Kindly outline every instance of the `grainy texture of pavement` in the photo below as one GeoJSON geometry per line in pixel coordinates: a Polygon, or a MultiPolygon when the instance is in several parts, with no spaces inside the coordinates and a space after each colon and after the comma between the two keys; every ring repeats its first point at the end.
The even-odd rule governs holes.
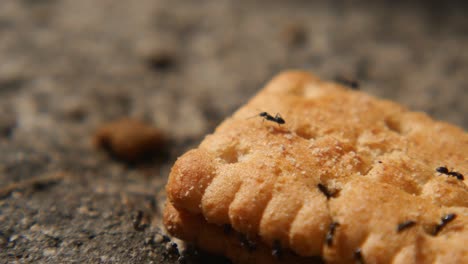
{"type": "MultiPolygon", "coordinates": [[[[345,77],[359,80],[361,89],[371,94],[397,101],[415,110],[424,111],[437,118],[468,129],[468,27],[467,6],[454,1],[439,3],[413,1],[409,4],[397,1],[274,1],[102,0],[0,0],[0,263],[177,263],[179,255],[160,234],[161,209],[165,200],[164,187],[171,165],[178,156],[195,145],[221,121],[260,89],[268,79],[281,70],[293,68],[306,69],[325,79],[345,77]],[[93,132],[103,123],[127,116],[140,119],[161,129],[170,139],[166,158],[143,163],[124,163],[91,146],[93,132]]],[[[224,263],[222,259],[200,253],[185,258],[190,263],[224,263]]]]}

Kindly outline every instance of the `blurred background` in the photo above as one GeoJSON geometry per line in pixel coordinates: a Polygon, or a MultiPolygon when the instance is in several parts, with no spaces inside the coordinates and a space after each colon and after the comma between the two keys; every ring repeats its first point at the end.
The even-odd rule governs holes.
{"type": "MultiPolygon", "coordinates": [[[[376,96],[394,100],[414,110],[426,112],[436,118],[468,129],[468,5],[460,1],[337,1],[155,0],[0,0],[0,262],[115,263],[177,263],[180,254],[160,236],[160,210],[165,199],[163,189],[171,165],[178,156],[201,141],[217,124],[250,98],[274,75],[285,69],[305,69],[324,79],[345,79],[359,81],[359,89],[376,96]],[[99,125],[122,117],[133,117],[155,127],[165,134],[168,143],[165,158],[145,164],[123,163],[91,147],[91,138],[99,125]],[[141,211],[150,225],[142,230],[135,228],[135,214],[141,211]],[[44,182],[37,180],[60,171],[67,175],[44,182]]],[[[189,259],[193,262],[206,262],[211,255],[189,259]]]]}

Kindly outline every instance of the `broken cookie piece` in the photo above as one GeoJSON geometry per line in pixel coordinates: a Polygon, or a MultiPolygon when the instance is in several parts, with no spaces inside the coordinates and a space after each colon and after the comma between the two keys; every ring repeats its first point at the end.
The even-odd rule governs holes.
{"type": "Polygon", "coordinates": [[[94,147],[106,149],[111,155],[127,162],[134,162],[147,159],[156,153],[163,152],[163,148],[165,143],[165,139],[163,133],[159,130],[138,120],[128,118],[124,118],[102,125],[96,132],[93,139],[94,147]]]}
{"type": "Polygon", "coordinates": [[[281,74],[275,78],[247,104],[226,120],[195,149],[188,152],[178,159],[172,169],[166,189],[168,198],[164,219],[166,227],[171,234],[213,253],[225,255],[237,263],[297,263],[323,260],[328,263],[434,263],[463,263],[468,261],[468,251],[464,245],[468,242],[468,188],[465,181],[452,177],[442,177],[434,170],[442,164],[465,175],[468,170],[468,134],[461,129],[446,123],[433,120],[423,113],[412,112],[393,102],[377,99],[362,92],[352,90],[335,83],[322,81],[308,73],[295,71],[281,74]],[[251,117],[260,114],[259,108],[272,116],[278,112],[285,122],[281,125],[251,117]],[[396,228],[410,219],[414,223],[411,228],[396,228]],[[229,225],[234,232],[222,232],[229,225]],[[444,221],[450,215],[457,216],[444,221]]]}

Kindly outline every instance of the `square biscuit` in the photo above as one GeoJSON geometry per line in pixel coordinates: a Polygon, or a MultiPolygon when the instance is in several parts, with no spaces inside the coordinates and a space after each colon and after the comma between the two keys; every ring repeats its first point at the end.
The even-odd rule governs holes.
{"type": "MultiPolygon", "coordinates": [[[[307,72],[291,71],[280,74],[244,106],[218,126],[214,133],[205,138],[198,148],[189,151],[179,158],[172,169],[166,189],[168,198],[164,220],[169,231],[174,235],[215,253],[222,253],[237,262],[246,263],[245,258],[239,260],[236,256],[249,254],[255,258],[279,247],[285,252],[292,252],[287,256],[305,258],[319,256],[329,263],[353,263],[357,261],[372,263],[468,263],[468,189],[463,174],[468,173],[468,134],[458,127],[432,119],[423,113],[411,112],[401,105],[352,90],[335,83],[322,81],[307,72]],[[241,250],[236,243],[226,243],[223,250],[210,246],[203,228],[217,228],[229,225],[234,231],[266,248],[258,251],[241,250]],[[286,123],[280,124],[266,120],[258,114],[263,111],[269,112],[272,120],[278,112],[286,123]],[[193,220],[204,226],[191,232],[181,231],[193,220]],[[435,170],[444,165],[449,173],[442,173],[435,170]]],[[[218,232],[212,232],[214,239],[229,239],[218,232]]]]}

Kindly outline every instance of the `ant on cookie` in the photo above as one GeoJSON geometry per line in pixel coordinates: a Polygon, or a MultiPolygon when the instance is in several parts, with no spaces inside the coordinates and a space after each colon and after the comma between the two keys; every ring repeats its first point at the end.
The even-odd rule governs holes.
{"type": "MultiPolygon", "coordinates": [[[[271,115],[267,112],[263,111],[258,114],[258,116],[262,117],[265,120],[277,123],[279,126],[286,123],[284,119],[283,119],[279,113],[278,113],[274,116],[271,115]]],[[[256,116],[251,117],[252,118],[256,116]]]]}
{"type": "Polygon", "coordinates": [[[443,166],[436,168],[436,171],[442,174],[446,174],[446,175],[455,177],[459,180],[464,180],[464,176],[461,173],[453,171],[449,171],[449,169],[447,167],[443,166]]]}

